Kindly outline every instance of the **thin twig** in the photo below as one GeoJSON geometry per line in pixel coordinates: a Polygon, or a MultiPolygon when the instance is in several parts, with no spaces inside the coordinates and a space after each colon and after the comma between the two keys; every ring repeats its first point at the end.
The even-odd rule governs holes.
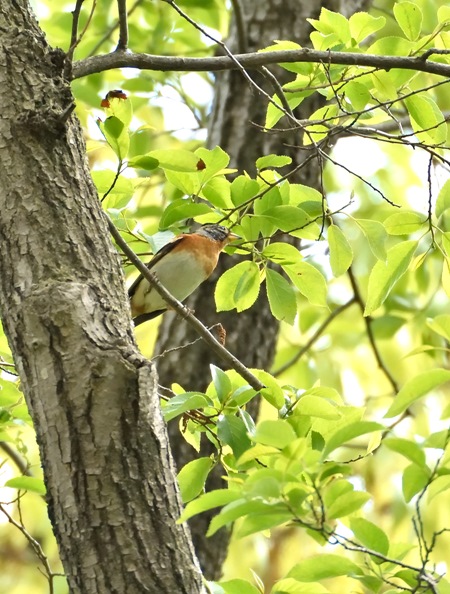
{"type": "Polygon", "coordinates": [[[248,43],[245,25],[243,14],[243,9],[240,0],[231,0],[231,3],[233,11],[236,26],[238,45],[238,49],[239,53],[246,53],[248,49],[248,43]]]}
{"type": "MultiPolygon", "coordinates": [[[[100,48],[112,35],[117,28],[119,28],[120,23],[119,18],[106,32],[102,38],[98,42],[90,52],[89,57],[94,56],[100,48]]],[[[136,0],[132,7],[128,10],[127,15],[127,20],[131,14],[135,11],[138,6],[143,3],[144,0],[136,0]]]]}
{"type": "Polygon", "coordinates": [[[128,17],[126,5],[126,0],[117,0],[119,20],[119,39],[116,51],[123,51],[127,50],[128,44],[128,17]]]}
{"type": "Polygon", "coordinates": [[[333,310],[329,315],[314,333],[305,345],[299,349],[299,351],[291,359],[271,373],[275,376],[279,376],[280,375],[299,361],[304,354],[307,353],[314,344],[322,335],[325,330],[332,321],[344,311],[352,305],[357,302],[355,295],[350,300],[333,310]]]}
{"type": "MultiPolygon", "coordinates": [[[[373,334],[372,325],[372,317],[363,315],[363,318],[366,328],[367,335],[373,352],[378,365],[391,385],[395,394],[397,394],[399,390],[398,384],[386,366],[381,356],[373,334]]],[[[364,314],[365,306],[357,283],[351,267],[347,271],[355,298],[361,310],[362,314],[364,314]]]]}
{"type": "Polygon", "coordinates": [[[0,441],[0,448],[5,452],[18,468],[22,475],[32,477],[33,475],[29,467],[28,463],[9,443],[4,441],[0,441]]]}

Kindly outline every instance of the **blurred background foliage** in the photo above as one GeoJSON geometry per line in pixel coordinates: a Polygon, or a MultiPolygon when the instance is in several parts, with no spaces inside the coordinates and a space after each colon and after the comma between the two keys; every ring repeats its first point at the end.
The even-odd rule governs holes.
{"type": "MultiPolygon", "coordinates": [[[[133,114],[130,157],[156,149],[197,148],[205,141],[215,76],[207,73],[170,73],[125,69],[104,72],[73,81],[72,88],[76,101],[76,112],[84,129],[91,171],[116,170],[116,157],[101,137],[95,119],[104,116],[99,103],[110,89],[122,89],[132,98],[133,114]]],[[[309,388],[317,382],[338,389],[347,404],[367,407],[368,417],[378,420],[392,401],[392,384],[377,364],[358,303],[352,303],[330,322],[317,341],[299,357],[299,350],[306,345],[330,313],[326,309],[312,305],[299,294],[299,314],[294,327],[283,323],[273,373],[287,384],[309,388]]],[[[427,214],[429,194],[427,156],[402,145],[346,136],[333,147],[332,158],[348,169],[327,164],[323,181],[330,209],[335,211],[352,199],[352,205],[336,217],[356,256],[352,267],[364,299],[368,276],[376,260],[364,235],[351,217],[382,221],[394,211],[364,180],[368,181],[398,205],[427,214]]],[[[383,360],[400,385],[419,372],[449,365],[448,341],[433,321],[439,315],[449,313],[448,296],[441,288],[442,259],[431,252],[424,265],[408,272],[400,281],[376,317],[372,330],[383,360]]],[[[214,56],[216,45],[176,14],[167,3],[149,0],[129,0],[129,30],[133,51],[172,56],[214,56]]],[[[253,569],[267,585],[286,573],[296,561],[323,549],[304,532],[293,528],[287,528],[232,541],[224,576],[251,579],[253,569]]],[[[402,473],[409,462],[383,445],[375,457],[363,457],[358,463],[359,479],[374,498],[366,516],[397,541],[409,544],[416,539],[411,522],[411,507],[402,499],[402,473]]],[[[0,354],[3,360],[0,397],[0,439],[15,448],[35,477],[40,477],[39,457],[33,431],[14,372],[4,335],[0,336],[0,354]]],[[[0,513],[0,592],[11,594],[42,594],[49,589],[38,558],[24,535],[0,513]]],[[[20,472],[6,451],[0,451],[0,500],[8,510],[41,545],[54,572],[60,571],[57,550],[41,495],[29,492],[20,498],[20,517],[16,489],[1,486],[20,472]]],[[[130,173],[123,190],[134,195],[127,214],[148,235],[156,234],[162,211],[170,201],[183,195],[157,172],[148,177],[130,173]]],[[[83,3],[79,28],[88,27],[74,54],[76,60],[115,49],[118,37],[116,4],[110,0],[98,0],[90,20],[91,2],[83,3]]],[[[397,430],[397,436],[422,442],[432,433],[447,429],[449,412],[448,395],[442,389],[413,405],[411,414],[397,430]]],[[[31,2],[50,45],[68,50],[74,2],[37,0],[31,2]]],[[[220,0],[181,0],[177,3],[196,21],[219,38],[226,37],[230,16],[230,3],[220,0]]],[[[347,303],[354,296],[347,277],[332,278],[326,244],[310,245],[305,256],[323,271],[329,282],[329,305],[332,310],[347,303]]],[[[422,511],[427,533],[450,525],[450,503],[448,494],[432,499],[422,511]]],[[[392,14],[392,0],[376,0],[370,14],[387,17],[383,35],[399,35],[399,28],[392,14]]],[[[422,32],[431,32],[436,25],[436,9],[447,4],[445,0],[416,0],[423,14],[422,32]]],[[[433,556],[439,570],[446,571],[450,541],[445,535],[437,541],[433,556]]],[[[448,176],[447,169],[437,163],[432,170],[434,199],[448,176]]],[[[433,97],[445,115],[450,110],[448,89],[445,85],[433,90],[433,97]]],[[[138,329],[138,338],[144,354],[151,355],[154,331],[138,329]]],[[[329,585],[333,592],[349,592],[346,578],[337,578],[329,585]]],[[[148,244],[130,236],[131,245],[138,253],[148,252],[148,244]]],[[[354,451],[343,451],[343,459],[356,458],[365,451],[356,445],[354,451]]],[[[64,578],[55,578],[54,593],[67,592],[64,578]]],[[[266,406],[261,414],[273,417],[274,412],[266,406]]]]}

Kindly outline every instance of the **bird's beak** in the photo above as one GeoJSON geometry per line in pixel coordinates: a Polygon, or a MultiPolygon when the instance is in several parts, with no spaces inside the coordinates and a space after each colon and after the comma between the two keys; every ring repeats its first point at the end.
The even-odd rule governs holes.
{"type": "Polygon", "coordinates": [[[242,239],[242,237],[234,233],[230,232],[228,238],[230,242],[235,240],[242,239]]]}

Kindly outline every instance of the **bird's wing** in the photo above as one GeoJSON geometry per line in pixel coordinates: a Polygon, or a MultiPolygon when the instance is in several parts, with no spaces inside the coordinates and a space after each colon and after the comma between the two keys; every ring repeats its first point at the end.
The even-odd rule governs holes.
{"type": "MultiPolygon", "coordinates": [[[[151,270],[155,264],[161,260],[165,256],[173,250],[182,240],[185,234],[181,234],[173,240],[168,243],[162,247],[146,265],[149,270],[151,270]]],[[[143,279],[142,273],[135,280],[129,288],[128,293],[129,299],[133,296],[139,284],[143,279]]]]}

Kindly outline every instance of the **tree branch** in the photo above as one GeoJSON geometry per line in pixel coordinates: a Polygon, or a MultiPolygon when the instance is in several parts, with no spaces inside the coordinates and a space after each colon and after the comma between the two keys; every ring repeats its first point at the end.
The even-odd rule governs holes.
{"type": "Polygon", "coordinates": [[[116,51],[125,51],[128,46],[128,26],[127,15],[126,0],[117,0],[119,19],[119,39],[116,51]]]}
{"type": "Polygon", "coordinates": [[[136,68],[145,70],[164,71],[210,71],[237,70],[243,68],[259,68],[270,64],[287,63],[319,63],[374,67],[382,70],[399,69],[415,70],[450,78],[450,64],[445,64],[429,61],[421,57],[387,56],[349,52],[321,51],[305,48],[298,50],[291,50],[260,52],[234,55],[232,60],[229,56],[194,58],[171,56],[163,56],[147,54],[123,54],[115,52],[98,56],[94,56],[75,62],[73,66],[73,79],[117,68],[136,68]]]}

